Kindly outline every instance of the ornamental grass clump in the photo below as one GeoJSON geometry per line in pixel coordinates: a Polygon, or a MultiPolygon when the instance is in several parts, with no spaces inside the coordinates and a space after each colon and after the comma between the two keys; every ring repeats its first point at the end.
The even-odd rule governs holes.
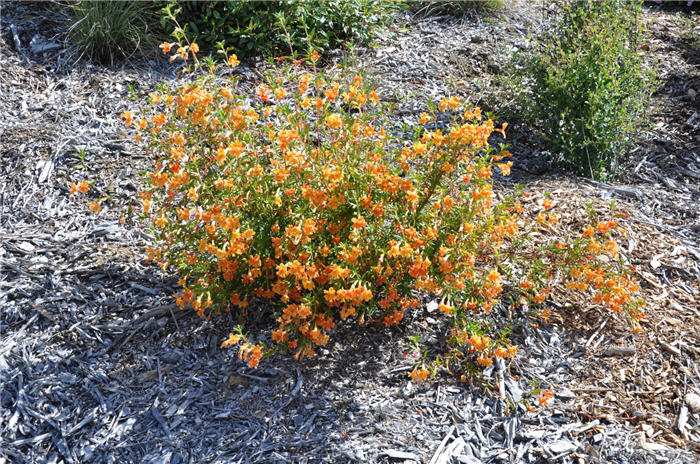
{"type": "MultiPolygon", "coordinates": [[[[590,292],[596,302],[628,317],[634,326],[642,315],[634,295],[637,287],[615,244],[616,220],[592,224],[567,240],[536,247],[529,236],[557,219],[548,201],[535,205],[535,219],[520,201],[525,194],[495,195],[492,175],[509,175],[511,153],[491,147],[488,141],[493,132],[506,133],[476,108],[464,108],[458,98],[444,98],[433,114],[423,113],[419,124],[427,126],[441,113],[450,113],[455,122],[445,130],[420,130],[410,142],[394,137],[382,126],[389,111],[364,77],[353,73],[331,78],[300,61],[276,71],[246,96],[237,77],[221,78],[215,65],[198,62],[195,47],[165,43],[161,49],[179,59],[193,59],[200,72],[183,85],[151,95],[152,112],[139,118],[126,111],[124,117],[157,162],[147,177],[148,188],[141,195],[142,212],[158,244],[147,253],[163,269],[178,273],[181,290],[175,297],[178,305],[207,318],[229,311],[263,311],[274,317],[277,327],[270,332],[274,344],[253,343],[238,329],[222,345],[239,344],[239,356],[255,368],[264,354],[279,350],[292,352],[297,360],[309,357],[328,342],[338,321],[389,326],[400,323],[407,313],[418,308],[424,295],[438,297],[440,314],[453,323],[445,360],[453,366],[487,366],[496,358],[512,357],[517,349],[504,337],[487,333],[486,326],[475,323],[502,301],[523,305],[543,304],[554,285],[565,285],[573,291],[590,292]]],[[[428,376],[421,364],[410,375],[419,382],[428,376]]],[[[236,55],[225,57],[229,67],[239,64],[236,55]]]]}
{"type": "Polygon", "coordinates": [[[64,5],[72,12],[74,19],[69,29],[69,33],[81,52],[81,56],[107,64],[112,64],[118,60],[131,57],[137,54],[142,50],[149,50],[154,49],[158,41],[153,37],[163,33],[158,26],[157,11],[157,3],[137,2],[129,2],[109,0],[80,0],[67,2],[64,5]]]}
{"type": "Polygon", "coordinates": [[[430,2],[416,1],[405,2],[410,8],[418,14],[428,16],[432,15],[447,14],[458,16],[463,16],[477,14],[485,14],[494,13],[504,9],[505,5],[504,0],[473,0],[469,1],[455,0],[435,0],[430,2]]]}

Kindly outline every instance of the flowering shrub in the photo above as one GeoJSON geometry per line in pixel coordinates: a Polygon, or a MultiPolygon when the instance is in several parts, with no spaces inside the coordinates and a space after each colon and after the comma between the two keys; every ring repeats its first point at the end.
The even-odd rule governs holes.
{"type": "MultiPolygon", "coordinates": [[[[630,268],[621,261],[614,237],[617,221],[603,221],[588,226],[568,240],[534,248],[529,237],[557,220],[548,200],[537,205],[533,221],[521,201],[523,193],[497,197],[493,188],[493,174],[509,175],[511,153],[491,147],[487,139],[496,131],[505,135],[506,124],[498,128],[476,108],[463,108],[458,98],[445,98],[436,109],[455,118],[446,131],[423,129],[409,142],[391,135],[382,125],[388,110],[360,74],[332,79],[298,62],[271,75],[269,82],[257,85],[253,102],[240,91],[238,78],[221,79],[213,66],[182,86],[151,95],[152,114],[139,118],[126,111],[122,116],[157,159],[140,201],[158,245],[147,253],[156,262],[179,273],[182,291],[175,297],[180,308],[191,307],[201,316],[208,317],[224,311],[270,311],[279,325],[270,334],[277,346],[253,344],[239,331],[222,344],[240,344],[239,355],[254,368],[265,353],[278,349],[292,351],[298,360],[313,355],[317,347],[326,343],[339,320],[388,325],[399,324],[407,312],[419,307],[422,294],[438,296],[440,313],[451,320],[449,363],[488,366],[497,357],[512,357],[518,349],[474,322],[505,298],[520,304],[542,304],[558,282],[575,291],[592,292],[594,301],[629,317],[634,325],[641,315],[630,268]]],[[[187,59],[197,48],[180,46],[173,56],[187,59]]],[[[410,374],[416,381],[427,379],[428,371],[421,365],[410,374]]],[[[431,125],[438,115],[423,113],[419,124],[431,125]]],[[[238,64],[235,56],[226,57],[230,66],[238,64]]],[[[173,44],[163,44],[163,51],[170,52],[173,44]]]]}

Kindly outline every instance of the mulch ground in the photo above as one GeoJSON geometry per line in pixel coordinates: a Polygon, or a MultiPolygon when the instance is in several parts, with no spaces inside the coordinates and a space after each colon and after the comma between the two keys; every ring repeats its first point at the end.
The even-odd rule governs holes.
{"type": "MultiPolygon", "coordinates": [[[[549,191],[562,221],[553,234],[566,233],[589,203],[602,212],[614,207],[628,216],[621,251],[637,268],[647,306],[644,334],[632,335],[624,321],[562,294],[553,296],[549,320],[521,320],[512,335],[523,351],[508,369],[521,380],[510,378],[503,364],[485,373],[486,379],[503,383],[509,400],[527,395],[530,379],[557,393],[550,407],[532,414],[519,407],[507,414],[502,398],[446,378],[418,386],[407,382],[414,355],[407,336],[417,334],[428,344],[439,345],[439,323],[430,304],[410,316],[401,327],[359,334],[341,326],[322,355],[303,365],[278,356],[252,372],[229,351],[218,348],[233,320],[207,322],[173,308],[174,278],[143,262],[143,248],[151,239],[138,228],[116,225],[122,210],[140,188],[140,173],[151,161],[131,144],[117,115],[131,109],[161,80],[177,80],[174,68],[159,60],[108,68],[74,61],[76,54],[55,11],[20,3],[2,5],[0,24],[0,274],[0,462],[468,462],[700,462],[700,414],[691,397],[700,393],[700,339],[697,328],[700,311],[700,112],[697,101],[700,90],[698,10],[649,8],[643,13],[652,37],[644,47],[649,63],[656,63],[663,84],[655,96],[653,122],[631,151],[622,180],[610,185],[573,177],[552,170],[546,162],[553,157],[525,124],[512,119],[507,141],[516,156],[512,182],[523,184],[535,197],[549,191]],[[94,197],[109,197],[97,217],[69,193],[67,183],[86,177],[95,180],[94,197]]],[[[395,122],[415,123],[427,100],[450,94],[487,107],[511,52],[531,46],[526,34],[538,32],[543,15],[539,9],[519,2],[493,17],[416,17],[404,12],[372,48],[359,50],[353,60],[371,72],[385,97],[396,101],[395,122]]],[[[243,79],[257,81],[260,67],[242,66],[243,79]]],[[[327,54],[328,67],[347,58],[341,50],[327,54]]]]}

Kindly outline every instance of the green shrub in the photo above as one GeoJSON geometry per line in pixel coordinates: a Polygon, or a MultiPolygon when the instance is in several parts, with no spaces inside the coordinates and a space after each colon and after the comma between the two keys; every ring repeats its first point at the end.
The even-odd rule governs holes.
{"type": "Polygon", "coordinates": [[[538,49],[526,59],[525,85],[530,89],[525,94],[526,115],[532,125],[537,127],[554,148],[563,154],[562,165],[576,173],[602,179],[612,177],[620,165],[620,160],[633,141],[638,128],[647,120],[650,96],[654,87],[655,77],[644,67],[637,47],[642,36],[640,27],[641,1],[602,0],[598,1],[558,0],[552,31],[541,39],[538,49]]]}
{"type": "Polygon", "coordinates": [[[156,42],[154,35],[162,33],[158,26],[158,18],[157,14],[158,6],[156,2],[131,2],[108,0],[82,0],[67,3],[67,6],[74,15],[74,21],[69,30],[71,37],[80,50],[82,54],[90,59],[104,63],[112,63],[116,60],[130,57],[136,54],[141,50],[153,50],[156,42]]]}
{"type": "MultiPolygon", "coordinates": [[[[197,42],[203,49],[213,49],[218,42],[223,41],[227,47],[232,47],[239,56],[247,56],[257,53],[272,54],[294,50],[326,49],[339,46],[350,40],[366,42],[372,37],[375,27],[390,19],[391,4],[384,0],[316,0],[300,2],[282,1],[240,1],[230,0],[205,2],[170,0],[171,9],[184,29],[188,40],[197,42]]],[[[164,16],[161,23],[173,31],[175,26],[164,16]]]]}

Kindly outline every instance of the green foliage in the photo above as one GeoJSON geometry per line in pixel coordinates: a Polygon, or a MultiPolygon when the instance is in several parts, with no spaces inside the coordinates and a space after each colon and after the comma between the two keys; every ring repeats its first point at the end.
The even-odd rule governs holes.
{"type": "Polygon", "coordinates": [[[409,1],[410,8],[420,14],[428,15],[449,14],[459,16],[467,15],[476,13],[480,14],[496,12],[504,8],[504,0],[473,0],[469,1],[459,0],[438,0],[429,2],[421,1],[409,1]]]}
{"type": "MultiPolygon", "coordinates": [[[[354,39],[362,43],[370,40],[376,27],[390,19],[391,3],[384,0],[316,0],[300,2],[282,1],[241,1],[229,0],[205,2],[193,2],[178,0],[169,0],[170,5],[189,40],[196,42],[204,49],[214,49],[218,42],[223,41],[227,47],[232,47],[239,56],[247,56],[257,53],[272,54],[300,49],[305,51],[336,47],[354,39]]],[[[176,27],[164,16],[161,23],[172,32],[176,27]]]]}
{"type": "Polygon", "coordinates": [[[637,47],[642,36],[640,20],[641,1],[604,0],[596,1],[558,0],[555,19],[550,33],[541,40],[537,50],[525,60],[526,71],[521,82],[527,89],[522,100],[527,118],[563,156],[562,166],[579,174],[604,179],[611,177],[620,166],[620,160],[633,141],[638,128],[648,120],[649,100],[655,85],[655,76],[644,67],[637,47]]]}
{"type": "Polygon", "coordinates": [[[155,48],[154,34],[158,34],[157,2],[131,2],[108,0],[80,0],[70,2],[66,5],[74,16],[74,21],[69,30],[72,38],[81,51],[82,55],[99,62],[112,64],[115,60],[132,57],[141,50],[150,50],[155,48]]]}

